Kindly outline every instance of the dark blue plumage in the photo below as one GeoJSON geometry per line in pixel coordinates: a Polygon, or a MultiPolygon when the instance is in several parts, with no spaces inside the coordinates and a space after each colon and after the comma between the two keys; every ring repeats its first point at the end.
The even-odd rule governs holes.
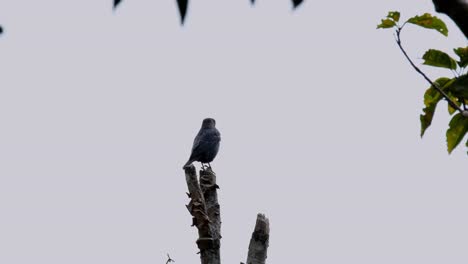
{"type": "Polygon", "coordinates": [[[195,137],[190,157],[186,164],[185,163],[184,168],[189,165],[195,161],[199,161],[203,164],[208,163],[208,166],[213,161],[217,154],[219,149],[221,138],[219,131],[215,128],[216,122],[213,118],[207,118],[203,120],[202,126],[196,137],[195,137]]]}

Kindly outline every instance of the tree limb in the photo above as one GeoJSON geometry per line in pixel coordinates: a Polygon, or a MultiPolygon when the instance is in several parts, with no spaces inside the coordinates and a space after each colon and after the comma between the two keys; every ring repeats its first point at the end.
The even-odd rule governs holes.
{"type": "Polygon", "coordinates": [[[205,170],[200,171],[200,185],[206,204],[206,208],[208,216],[210,220],[211,226],[212,228],[213,238],[219,241],[221,238],[221,229],[220,206],[218,202],[217,191],[219,187],[216,183],[216,175],[210,167],[205,170]]]}
{"type": "Polygon", "coordinates": [[[269,244],[269,235],[270,231],[269,224],[269,220],[262,214],[258,214],[256,224],[250,241],[247,260],[247,264],[265,264],[267,256],[267,251],[269,244]]]}
{"type": "Polygon", "coordinates": [[[197,242],[197,245],[200,250],[201,264],[220,264],[220,223],[219,205],[217,201],[216,184],[216,178],[215,174],[211,169],[199,172],[203,177],[201,185],[198,181],[195,166],[191,165],[184,168],[185,172],[186,180],[189,192],[189,196],[191,200],[187,208],[193,217],[193,226],[197,227],[199,235],[197,242]],[[205,194],[207,195],[207,199],[205,199],[205,194]]]}
{"type": "Polygon", "coordinates": [[[437,12],[446,14],[454,21],[468,39],[468,0],[433,0],[434,5],[437,12]]]}

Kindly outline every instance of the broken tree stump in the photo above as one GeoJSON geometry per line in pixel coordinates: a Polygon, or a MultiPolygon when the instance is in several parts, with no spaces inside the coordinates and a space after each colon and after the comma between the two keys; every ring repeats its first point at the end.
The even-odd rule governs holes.
{"type": "Polygon", "coordinates": [[[267,256],[267,251],[269,244],[269,233],[270,235],[269,219],[262,214],[258,214],[255,227],[250,241],[247,260],[247,264],[265,264],[267,256]]]}

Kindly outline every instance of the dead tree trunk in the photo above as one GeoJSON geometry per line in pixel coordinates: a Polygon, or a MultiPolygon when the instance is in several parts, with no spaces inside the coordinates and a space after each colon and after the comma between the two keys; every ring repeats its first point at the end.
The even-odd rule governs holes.
{"type": "Polygon", "coordinates": [[[200,251],[201,264],[220,264],[220,233],[221,225],[219,207],[216,190],[218,187],[216,184],[216,174],[210,169],[204,171],[200,171],[201,178],[199,183],[196,172],[195,167],[192,165],[185,168],[186,180],[189,192],[189,196],[191,200],[187,208],[193,217],[193,226],[197,226],[199,237],[196,243],[200,251]]]}
{"type": "MultiPolygon", "coordinates": [[[[220,207],[218,202],[217,193],[218,186],[216,183],[216,175],[210,168],[200,171],[200,181],[198,181],[195,167],[191,165],[184,168],[186,180],[189,192],[190,203],[186,206],[193,218],[192,225],[197,227],[199,237],[196,242],[200,252],[201,264],[220,264],[220,250],[221,228],[220,207]]],[[[250,242],[247,263],[250,264],[265,264],[269,239],[269,221],[263,214],[258,214],[255,228],[250,242]]]]}

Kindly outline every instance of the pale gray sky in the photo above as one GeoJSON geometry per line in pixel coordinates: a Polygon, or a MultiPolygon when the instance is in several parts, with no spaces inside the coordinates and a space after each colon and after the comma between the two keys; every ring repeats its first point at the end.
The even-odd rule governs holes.
{"type": "MultiPolygon", "coordinates": [[[[462,146],[449,156],[444,145],[448,116],[443,102],[424,140],[419,138],[419,120],[426,83],[407,63],[398,49],[390,31],[376,30],[376,24],[390,10],[401,10],[403,18],[434,11],[431,1],[405,0],[307,1],[294,13],[288,0],[263,0],[252,9],[247,1],[192,1],[185,26],[180,28],[175,1],[124,1],[116,14],[112,13],[110,0],[63,1],[59,0],[26,1],[4,0],[0,2],[0,21],[6,32],[0,39],[0,263],[11,264],[145,264],[164,263],[167,252],[180,264],[199,262],[195,242],[197,235],[185,206],[188,202],[182,166],[188,157],[192,141],[204,117],[215,117],[223,137],[220,154],[212,165],[218,176],[223,225],[222,256],[224,263],[238,263],[245,260],[249,240],[257,212],[265,212],[271,221],[271,237],[268,263],[379,264],[463,264],[468,262],[468,184],[466,148],[462,146]]],[[[409,53],[420,65],[423,52],[429,48],[450,49],[466,45],[466,39],[446,16],[442,15],[450,30],[449,39],[434,31],[408,27],[402,36],[409,53]]],[[[434,78],[450,72],[422,67],[434,78]]]]}

